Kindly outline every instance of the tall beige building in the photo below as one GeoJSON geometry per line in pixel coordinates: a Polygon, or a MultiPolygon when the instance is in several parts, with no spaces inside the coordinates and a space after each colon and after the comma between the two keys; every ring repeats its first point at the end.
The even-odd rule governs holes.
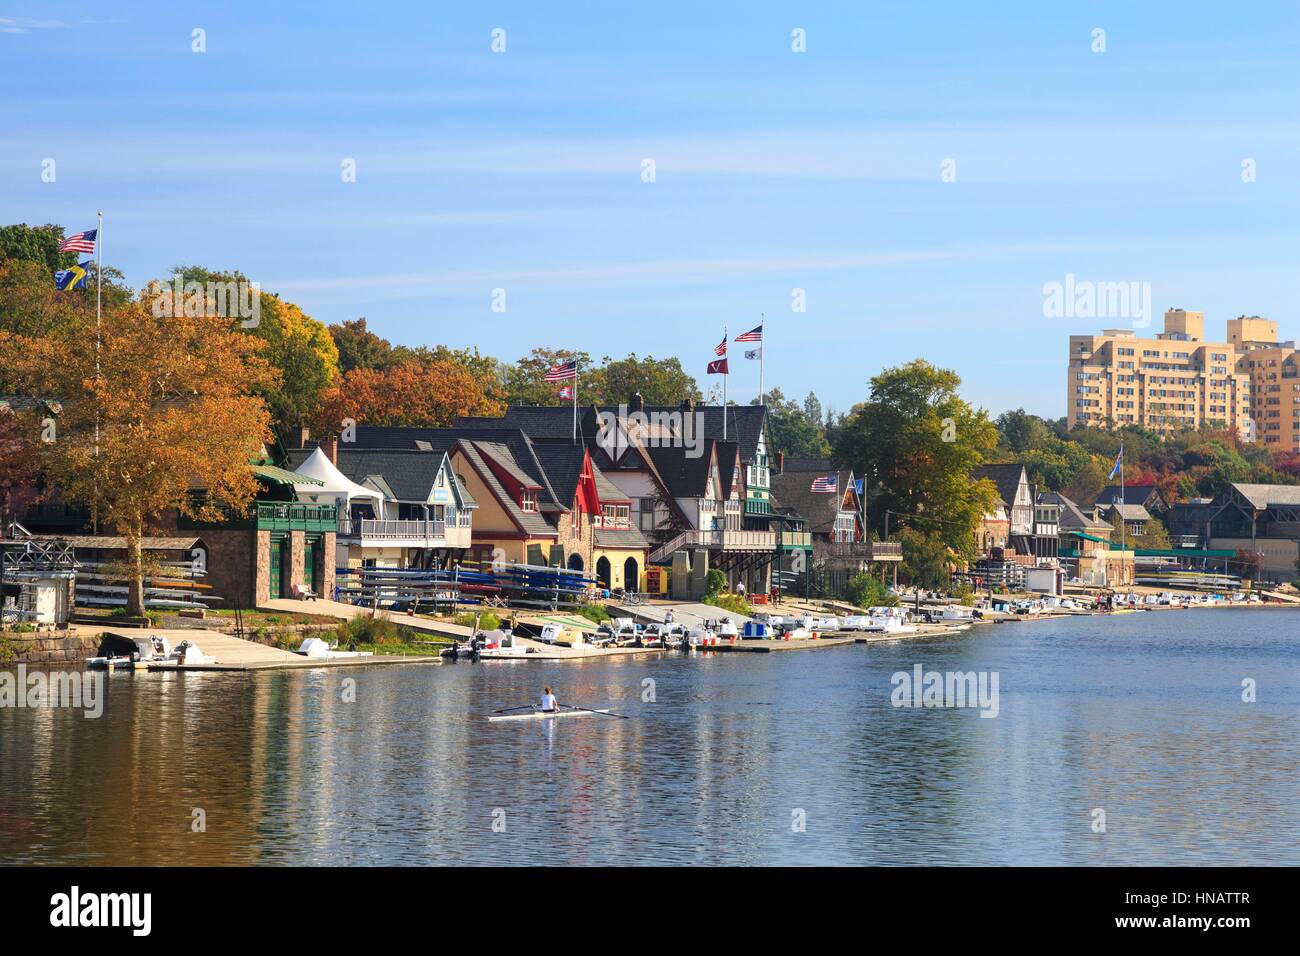
{"type": "Polygon", "coordinates": [[[1176,309],[1165,312],[1164,329],[1153,338],[1138,338],[1133,329],[1108,329],[1097,335],[1074,335],[1069,340],[1067,423],[1109,427],[1131,423],[1160,433],[1209,424],[1232,428],[1248,439],[1253,434],[1251,376],[1239,367],[1239,351],[1231,342],[1205,342],[1203,313],[1176,309]]]}
{"type": "Polygon", "coordinates": [[[1277,322],[1256,316],[1243,316],[1227,322],[1228,337],[1237,354],[1237,370],[1250,378],[1252,403],[1251,411],[1256,439],[1267,445],[1271,450],[1300,451],[1300,360],[1295,341],[1279,342],[1277,322]]]}

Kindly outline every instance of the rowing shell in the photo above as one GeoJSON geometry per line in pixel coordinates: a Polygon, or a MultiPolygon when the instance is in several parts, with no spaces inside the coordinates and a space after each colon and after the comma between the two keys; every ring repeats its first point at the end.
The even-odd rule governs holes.
{"type": "Polygon", "coordinates": [[[544,712],[537,710],[528,713],[494,716],[488,716],[489,721],[504,721],[537,720],[566,717],[585,717],[597,715],[611,715],[612,711],[608,709],[600,709],[598,710],[560,710],[552,712],[544,712]]]}

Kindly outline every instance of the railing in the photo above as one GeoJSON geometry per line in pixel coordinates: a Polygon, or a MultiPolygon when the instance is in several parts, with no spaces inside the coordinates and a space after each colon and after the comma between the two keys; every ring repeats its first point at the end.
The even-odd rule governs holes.
{"type": "Polygon", "coordinates": [[[803,531],[784,531],[780,536],[778,540],[781,547],[785,549],[796,548],[802,548],[806,549],[812,547],[812,537],[811,532],[803,531]]]}
{"type": "Polygon", "coordinates": [[[416,520],[400,519],[396,520],[340,518],[338,524],[339,537],[367,539],[420,540],[431,540],[444,539],[446,534],[446,522],[442,520],[416,520]]]}
{"type": "Polygon", "coordinates": [[[336,531],[337,507],[332,505],[320,505],[274,502],[256,502],[256,525],[258,529],[318,531],[336,531]]]}
{"type": "Polygon", "coordinates": [[[727,551],[771,551],[776,549],[777,536],[775,531],[752,531],[732,529],[687,530],[654,550],[649,559],[654,562],[661,561],[673,552],[686,548],[702,548],[727,551]]]}
{"type": "Polygon", "coordinates": [[[853,558],[869,561],[902,561],[902,548],[900,542],[873,542],[830,542],[820,545],[818,549],[826,556],[835,557],[853,558]]]}

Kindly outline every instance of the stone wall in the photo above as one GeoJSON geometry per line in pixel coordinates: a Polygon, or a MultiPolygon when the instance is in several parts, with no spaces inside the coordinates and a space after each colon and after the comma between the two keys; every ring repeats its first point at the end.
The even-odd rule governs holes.
{"type": "Polygon", "coordinates": [[[213,604],[214,608],[252,608],[256,602],[257,567],[254,536],[258,533],[251,530],[219,530],[207,529],[202,534],[202,540],[207,546],[207,576],[202,580],[212,586],[212,593],[224,599],[213,604]]]}
{"type": "Polygon", "coordinates": [[[14,666],[21,663],[31,665],[64,664],[82,664],[87,657],[97,656],[100,640],[99,635],[82,635],[54,632],[6,633],[0,634],[0,667],[14,666]]]}

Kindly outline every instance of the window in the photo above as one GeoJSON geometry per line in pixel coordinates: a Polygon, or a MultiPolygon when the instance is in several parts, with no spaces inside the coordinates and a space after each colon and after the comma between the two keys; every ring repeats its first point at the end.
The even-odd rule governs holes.
{"type": "Polygon", "coordinates": [[[523,490],[521,497],[521,507],[524,512],[537,512],[537,494],[535,491],[523,490]]]}

